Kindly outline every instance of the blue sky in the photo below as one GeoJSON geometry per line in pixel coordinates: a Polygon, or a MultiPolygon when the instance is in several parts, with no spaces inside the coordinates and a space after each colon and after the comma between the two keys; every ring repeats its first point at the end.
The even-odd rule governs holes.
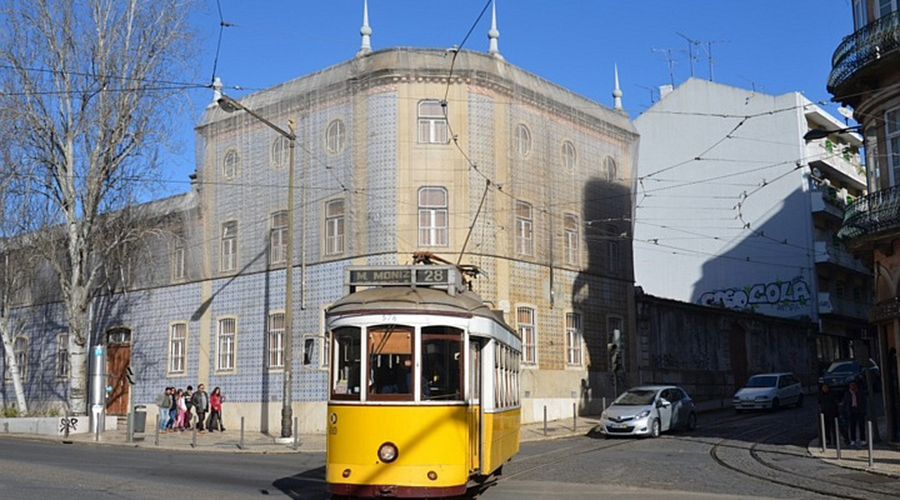
{"type": "MultiPolygon", "coordinates": [[[[774,94],[800,90],[813,101],[830,100],[825,85],[833,50],[852,29],[850,0],[497,0],[500,51],[507,61],[601,103],[612,106],[613,64],[618,64],[625,108],[634,118],[650,105],[650,89],[671,82],[666,54],[653,49],[673,49],[675,84],[690,76],[688,43],[678,32],[694,40],[712,41],[715,81],[774,94]]],[[[193,81],[209,83],[214,64],[226,87],[239,86],[248,91],[227,90],[236,97],[352,58],[359,47],[363,0],[220,0],[223,19],[234,26],[224,29],[218,60],[215,56],[219,27],[217,0],[201,0],[190,20],[197,31],[200,60],[193,81]]],[[[368,0],[373,49],[401,46],[448,47],[460,43],[484,7],[486,0],[368,0]]],[[[213,94],[208,89],[190,90],[193,113],[185,118],[176,141],[181,146],[170,155],[164,173],[170,194],[187,190],[184,182],[195,167],[192,127],[213,94]]],[[[490,16],[489,8],[463,48],[487,51],[490,16]]],[[[704,79],[710,77],[707,53],[697,49],[693,74],[704,79]]],[[[836,104],[825,106],[836,116],[836,104]]]]}

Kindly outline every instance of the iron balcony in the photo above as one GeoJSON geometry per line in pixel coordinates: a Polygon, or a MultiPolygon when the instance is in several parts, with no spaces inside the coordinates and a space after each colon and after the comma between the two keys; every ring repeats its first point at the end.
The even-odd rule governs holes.
{"type": "Polygon", "coordinates": [[[900,11],[895,11],[861,28],[845,38],[835,51],[832,58],[832,69],[827,85],[829,92],[836,95],[840,95],[837,89],[846,83],[856,72],[900,47],[900,11]]]}
{"type": "Polygon", "coordinates": [[[868,245],[876,244],[883,240],[900,236],[900,186],[893,186],[859,198],[847,207],[842,226],[838,234],[839,238],[845,241],[848,247],[855,250],[859,250],[868,245]]]}

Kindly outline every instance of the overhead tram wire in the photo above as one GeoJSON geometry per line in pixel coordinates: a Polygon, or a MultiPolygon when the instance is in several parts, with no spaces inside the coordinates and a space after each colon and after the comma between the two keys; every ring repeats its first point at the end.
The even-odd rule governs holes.
{"type": "Polygon", "coordinates": [[[210,82],[212,85],[215,81],[217,71],[217,67],[220,54],[221,45],[223,36],[224,28],[233,26],[233,24],[226,22],[224,18],[221,4],[221,0],[216,0],[219,18],[219,30],[215,54],[210,82]]]}

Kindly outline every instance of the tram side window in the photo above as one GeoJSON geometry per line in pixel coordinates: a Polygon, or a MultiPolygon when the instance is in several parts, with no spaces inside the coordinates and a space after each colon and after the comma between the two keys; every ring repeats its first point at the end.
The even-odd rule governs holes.
{"type": "Polygon", "coordinates": [[[333,330],[333,340],[334,364],[332,396],[337,399],[353,399],[358,400],[360,396],[361,342],[360,329],[355,327],[344,327],[333,330]]]}
{"type": "Polygon", "coordinates": [[[413,389],[413,328],[399,325],[381,325],[368,328],[369,377],[368,384],[369,399],[396,400],[412,399],[413,389]]]}
{"type": "Polygon", "coordinates": [[[459,401],[463,399],[461,387],[462,371],[462,330],[445,326],[432,326],[422,328],[422,400],[459,401]]]}

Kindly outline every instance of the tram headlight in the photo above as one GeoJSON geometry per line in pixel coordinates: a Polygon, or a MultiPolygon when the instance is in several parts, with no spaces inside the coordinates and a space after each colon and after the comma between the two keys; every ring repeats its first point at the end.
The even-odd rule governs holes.
{"type": "Polygon", "coordinates": [[[379,447],[378,452],[378,456],[381,461],[385,463],[390,463],[396,460],[398,455],[398,451],[397,446],[390,442],[386,442],[379,447]]]}

